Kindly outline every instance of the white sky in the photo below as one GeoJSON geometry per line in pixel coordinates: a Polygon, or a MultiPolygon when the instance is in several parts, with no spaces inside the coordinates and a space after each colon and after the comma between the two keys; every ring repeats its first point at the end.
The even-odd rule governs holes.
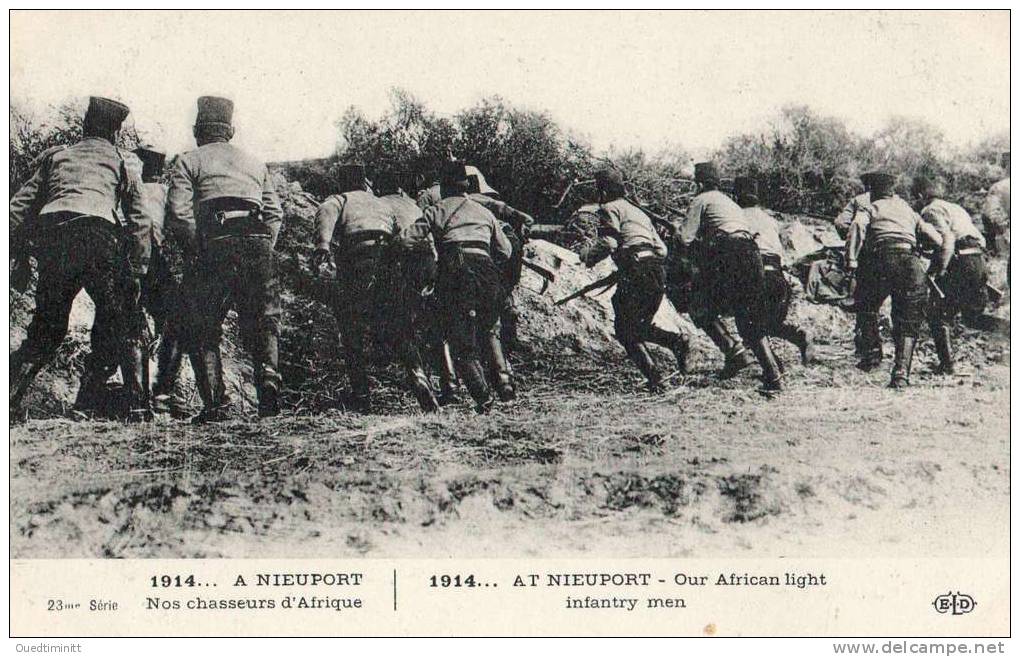
{"type": "Polygon", "coordinates": [[[504,13],[461,10],[454,12],[11,12],[11,99],[40,107],[74,96],[105,95],[121,99],[133,107],[134,121],[172,153],[189,148],[197,95],[226,95],[236,101],[237,142],[270,161],[328,155],[336,144],[335,122],[352,103],[374,117],[386,109],[390,87],[404,87],[439,112],[453,113],[492,93],[524,107],[547,110],[563,125],[587,137],[596,147],[637,146],[655,151],[666,144],[679,144],[698,154],[715,147],[729,134],[762,128],[783,104],[804,102],[819,112],[844,118],[852,129],[870,134],[893,114],[922,117],[939,127],[960,146],[1009,127],[1009,12],[616,12],[504,13]]]}

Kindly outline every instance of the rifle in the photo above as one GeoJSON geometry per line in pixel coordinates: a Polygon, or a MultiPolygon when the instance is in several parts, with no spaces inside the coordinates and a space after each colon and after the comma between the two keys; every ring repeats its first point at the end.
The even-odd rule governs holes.
{"type": "Polygon", "coordinates": [[[589,292],[598,289],[604,291],[615,284],[619,277],[619,272],[615,270],[605,277],[585,286],[580,289],[561,299],[554,302],[554,305],[559,306],[563,305],[574,299],[584,296],[589,292]]]}
{"type": "Polygon", "coordinates": [[[985,288],[988,294],[989,298],[992,303],[998,303],[1002,298],[1004,294],[1003,292],[986,281],[985,288]]]}
{"type": "Polygon", "coordinates": [[[543,278],[543,284],[539,294],[545,293],[550,283],[555,281],[555,274],[551,271],[527,259],[522,258],[521,261],[523,265],[543,278]]]}
{"type": "Polygon", "coordinates": [[[927,275],[926,277],[930,288],[935,295],[941,300],[945,300],[946,296],[944,292],[938,284],[933,275],[927,275]]]}

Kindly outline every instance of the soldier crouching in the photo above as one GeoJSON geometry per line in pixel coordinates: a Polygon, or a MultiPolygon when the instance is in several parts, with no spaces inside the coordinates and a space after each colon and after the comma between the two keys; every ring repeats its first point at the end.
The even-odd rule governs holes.
{"type": "Polygon", "coordinates": [[[918,249],[918,238],[924,236],[936,244],[942,243],[939,233],[894,192],[896,177],[883,172],[871,173],[872,188],[869,202],[859,208],[850,227],[847,245],[847,268],[856,273],[855,305],[860,319],[862,358],[859,367],[868,371],[878,365],[882,360],[881,341],[878,326],[879,309],[886,298],[892,296],[892,317],[895,357],[889,385],[895,389],[909,385],[913,353],[920,327],[924,319],[927,300],[926,271],[918,249]]]}
{"type": "Polygon", "coordinates": [[[481,364],[481,356],[485,351],[483,341],[499,335],[494,331],[505,295],[499,265],[511,257],[511,246],[495,218],[490,212],[467,196],[469,182],[464,163],[454,161],[444,163],[441,175],[441,201],[424,209],[422,217],[407,230],[401,241],[413,245],[431,232],[439,254],[436,290],[436,308],[458,372],[475,402],[478,412],[487,412],[493,404],[490,388],[481,364]]]}
{"type": "Polygon", "coordinates": [[[689,348],[686,336],[654,326],[653,321],[665,294],[666,271],[665,266],[666,248],[647,215],[624,198],[624,178],[618,170],[596,171],[596,188],[599,195],[599,239],[580,255],[589,268],[611,255],[619,272],[616,292],[612,298],[615,335],[632,361],[646,378],[648,390],[655,392],[663,390],[663,381],[648,351],[646,343],[653,343],[670,349],[674,355],[679,373],[686,373],[689,348]]]}
{"type": "Polygon", "coordinates": [[[66,335],[73,300],[83,287],[95,303],[96,313],[90,340],[91,352],[87,358],[76,407],[94,411],[99,401],[100,389],[120,365],[128,395],[129,419],[150,419],[143,344],[145,321],[140,305],[141,281],[147,270],[151,244],[151,227],[141,205],[141,164],[133,154],[123,152],[114,145],[129,108],[115,101],[93,96],[83,120],[83,138],[77,144],[49,152],[29,179],[9,202],[13,232],[31,229],[39,271],[34,314],[24,343],[10,356],[10,404],[12,418],[21,412],[20,405],[37,373],[52,359],[66,335]]]}

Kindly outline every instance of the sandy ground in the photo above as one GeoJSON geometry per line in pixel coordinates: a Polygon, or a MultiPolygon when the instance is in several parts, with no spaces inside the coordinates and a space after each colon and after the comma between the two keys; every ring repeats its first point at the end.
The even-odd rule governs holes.
{"type": "MultiPolygon", "coordinates": [[[[849,343],[823,345],[820,364],[788,367],[789,390],[774,400],[758,395],[752,372],[727,382],[714,381],[717,356],[701,352],[693,373],[664,398],[640,393],[636,374],[621,360],[599,367],[580,357],[564,356],[549,369],[519,360],[523,397],[484,418],[464,406],[448,408],[433,418],[416,414],[406,394],[399,403],[406,414],[362,416],[337,411],[199,428],[167,420],[148,426],[60,419],[33,420],[10,431],[12,557],[527,556],[846,556],[866,551],[873,556],[1007,554],[1009,489],[1009,350],[1002,338],[995,347],[966,352],[957,377],[929,375],[934,358],[927,349],[916,359],[914,387],[904,393],[886,390],[887,367],[865,375],[852,367],[849,343]]],[[[782,348],[788,363],[794,362],[792,349],[782,348]]]]}

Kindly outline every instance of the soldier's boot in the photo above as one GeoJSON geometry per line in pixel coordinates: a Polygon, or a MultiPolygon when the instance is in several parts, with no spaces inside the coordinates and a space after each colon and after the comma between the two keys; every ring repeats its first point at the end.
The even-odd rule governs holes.
{"type": "Polygon", "coordinates": [[[79,388],[73,407],[74,410],[83,413],[89,413],[110,410],[106,407],[109,400],[106,387],[110,377],[116,372],[116,366],[101,362],[94,353],[90,353],[86,358],[79,388]]]}
{"type": "Polygon", "coordinates": [[[148,356],[141,343],[132,341],[124,349],[121,359],[121,371],[128,400],[128,406],[126,419],[130,422],[146,422],[153,420],[153,415],[150,405],[150,392],[148,388],[148,356]]]}
{"type": "Polygon", "coordinates": [[[814,359],[814,346],[810,338],[805,330],[788,323],[781,325],[776,336],[792,344],[798,348],[801,356],[801,361],[803,365],[809,365],[814,359]]]}
{"type": "Polygon", "coordinates": [[[504,353],[502,344],[498,332],[493,331],[488,335],[487,350],[494,377],[496,395],[501,401],[506,402],[514,400],[516,396],[513,373],[504,353]]]}
{"type": "Polygon", "coordinates": [[[174,398],[174,391],[179,375],[184,355],[179,341],[175,339],[168,339],[165,334],[157,353],[157,373],[152,392],[152,410],[157,413],[171,413],[180,406],[174,398]]]}
{"type": "Polygon", "coordinates": [[[912,336],[897,336],[895,339],[895,357],[889,385],[890,388],[901,389],[908,387],[911,370],[913,353],[916,341],[916,338],[912,336]]]}
{"type": "Polygon", "coordinates": [[[203,410],[192,420],[196,424],[224,421],[230,419],[229,405],[226,399],[221,360],[218,347],[197,349],[188,356],[195,374],[197,388],[203,404],[203,410]]]}
{"type": "Polygon", "coordinates": [[[954,357],[951,341],[950,330],[948,326],[939,326],[932,329],[936,350],[939,360],[939,364],[935,371],[937,374],[950,375],[954,374],[955,370],[954,357]]]}
{"type": "Polygon", "coordinates": [[[635,342],[626,346],[626,350],[628,355],[632,361],[646,378],[646,387],[649,392],[662,392],[665,388],[661,376],[658,372],[644,342],[635,342]]]}
{"type": "Polygon", "coordinates": [[[464,359],[458,361],[457,369],[461,374],[464,383],[476,404],[476,411],[481,414],[487,413],[492,409],[494,402],[481,363],[476,359],[464,359]]]}
{"type": "Polygon", "coordinates": [[[754,355],[745,348],[741,342],[732,337],[721,321],[717,319],[709,323],[699,326],[709,337],[717,347],[724,355],[724,366],[719,375],[723,379],[733,378],[739,371],[754,363],[754,355]]]}
{"type": "Polygon", "coordinates": [[[15,422],[21,422],[25,420],[26,414],[22,406],[23,400],[35,378],[45,365],[47,359],[28,356],[23,349],[19,349],[10,355],[9,366],[10,387],[9,406],[11,420],[15,422]]]}
{"type": "Polygon", "coordinates": [[[438,400],[439,404],[443,406],[458,402],[458,381],[452,358],[448,344],[444,343],[440,352],[440,394],[438,400]]]}
{"type": "Polygon", "coordinates": [[[859,313],[857,317],[858,334],[855,338],[855,346],[860,357],[858,368],[864,371],[869,371],[880,365],[883,358],[881,339],[878,324],[878,317],[876,313],[859,313]]]}
{"type": "Polygon", "coordinates": [[[420,364],[416,367],[409,369],[408,374],[409,384],[423,412],[428,413],[439,411],[439,403],[434,394],[429,378],[420,364]]]}
{"type": "Polygon", "coordinates": [[[512,299],[509,299],[500,313],[499,332],[500,339],[507,350],[514,350],[518,348],[517,319],[517,314],[512,299]]]}
{"type": "Polygon", "coordinates": [[[764,389],[771,392],[776,392],[782,390],[782,367],[778,359],[775,355],[767,338],[763,337],[752,343],[752,350],[755,357],[762,369],[764,389]]]}
{"type": "Polygon", "coordinates": [[[649,331],[648,339],[656,344],[668,348],[675,357],[678,372],[682,375],[688,374],[688,358],[690,350],[689,342],[685,334],[665,330],[655,326],[652,326],[649,331]]]}
{"type": "Polygon", "coordinates": [[[277,416],[280,412],[280,393],[282,385],[282,378],[274,368],[268,365],[260,365],[257,370],[256,382],[258,399],[258,416],[264,418],[277,416]]]}

